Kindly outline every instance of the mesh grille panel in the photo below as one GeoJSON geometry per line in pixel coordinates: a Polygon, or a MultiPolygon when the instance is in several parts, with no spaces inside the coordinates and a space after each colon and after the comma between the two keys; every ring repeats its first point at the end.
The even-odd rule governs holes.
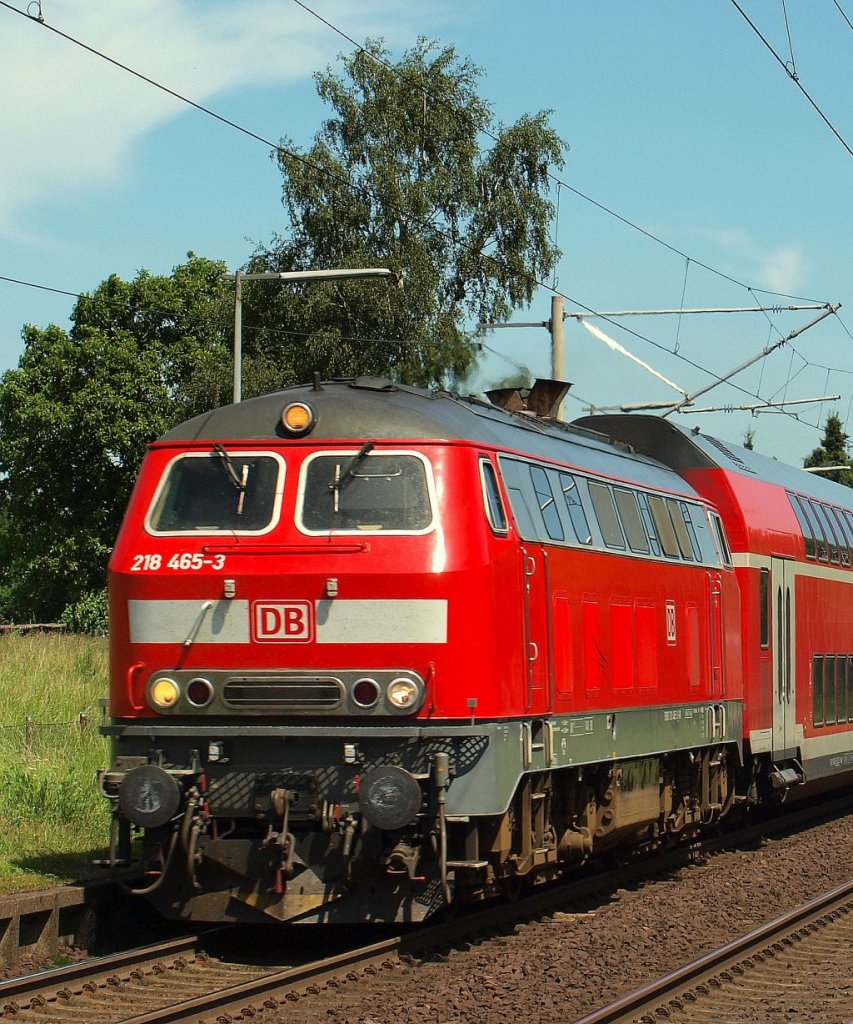
{"type": "Polygon", "coordinates": [[[275,679],[231,679],[225,685],[223,695],[226,703],[235,708],[273,709],[292,710],[333,709],[341,702],[343,695],[343,686],[337,678],[275,679]]]}

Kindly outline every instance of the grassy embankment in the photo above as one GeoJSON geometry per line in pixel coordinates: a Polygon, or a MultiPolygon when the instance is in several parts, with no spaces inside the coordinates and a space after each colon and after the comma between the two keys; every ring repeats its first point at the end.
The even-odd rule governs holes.
{"type": "Polygon", "coordinates": [[[0,635],[0,893],[39,888],[85,878],[100,877],[105,873],[90,862],[104,856],[108,836],[109,818],[103,798],[96,791],[95,772],[108,763],[108,742],[97,734],[102,715],[97,701],[107,695],[106,640],[77,635],[0,635]],[[81,729],[80,713],[87,717],[81,729]],[[27,716],[33,721],[27,729],[27,716]]]}

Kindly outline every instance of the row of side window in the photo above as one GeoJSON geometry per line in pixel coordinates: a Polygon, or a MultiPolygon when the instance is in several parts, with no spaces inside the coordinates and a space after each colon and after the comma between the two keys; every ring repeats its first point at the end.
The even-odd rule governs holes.
{"type": "Polygon", "coordinates": [[[805,552],[808,559],[835,563],[850,568],[853,558],[853,513],[800,494],[787,492],[790,503],[800,526],[805,544],[805,552]]]}
{"type": "MultiPolygon", "coordinates": [[[[674,559],[704,564],[733,564],[720,517],[711,512],[711,532],[704,508],[692,502],[600,480],[512,457],[499,456],[499,465],[518,529],[523,539],[632,552],[640,556],[674,559]]],[[[481,462],[484,497],[488,519],[495,533],[505,533],[508,527],[493,465],[486,459],[481,462]]]]}
{"type": "Polygon", "coordinates": [[[812,660],[813,710],[813,724],[818,727],[853,722],[853,655],[835,654],[816,654],[812,660]]]}

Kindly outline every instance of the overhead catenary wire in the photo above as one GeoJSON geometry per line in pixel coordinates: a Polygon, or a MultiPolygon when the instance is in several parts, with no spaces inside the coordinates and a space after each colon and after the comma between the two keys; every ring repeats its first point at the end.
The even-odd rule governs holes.
{"type": "MultiPolygon", "coordinates": [[[[759,353],[742,363],[716,382],[704,388],[685,397],[684,401],[675,407],[672,411],[676,411],[688,405],[692,405],[696,398],[708,392],[722,383],[730,382],[730,378],[740,373],[783,345],[807,330],[835,312],[836,307],[829,305],[823,313],[808,323],[790,333],[784,338],[772,345],[765,346],[759,353]]],[[[665,416],[670,414],[665,412],[665,416]]]]}
{"type": "Polygon", "coordinates": [[[798,79],[796,68],[796,64],[793,51],[793,45],[788,17],[787,7],[785,0],[781,0],[783,14],[788,41],[790,55],[791,71],[791,76],[796,82],[798,79]]]}
{"type": "MultiPolygon", "coordinates": [[[[809,301],[803,297],[751,287],[728,275],[723,273],[708,265],[696,260],[692,260],[691,257],[665,242],[661,239],[587,196],[583,193],[569,185],[549,170],[548,177],[556,185],[558,200],[561,188],[565,188],[582,198],[592,203],[603,211],[615,217],[630,227],[640,232],[659,244],[680,255],[685,259],[685,274],[682,298],[682,306],[686,287],[687,279],[690,263],[693,262],[704,269],[746,289],[752,294],[758,293],[767,295],[771,295],[804,301],[809,301]]],[[[292,0],[295,4],[350,43],[359,52],[365,55],[384,68],[398,76],[402,75],[399,69],[363,46],[329,20],[314,10],[303,0],[292,0]]],[[[758,303],[758,308],[767,317],[772,329],[782,338],[781,331],[773,325],[768,315],[768,311],[758,303]]],[[[438,102],[446,109],[450,109],[458,116],[463,116],[464,112],[457,111],[444,101],[439,98],[438,102]]],[[[556,276],[551,286],[542,285],[556,294],[561,294],[556,285],[556,276]]],[[[672,354],[679,356],[678,334],[672,354]]],[[[497,137],[486,128],[485,134],[496,142],[497,137]]],[[[651,372],[658,373],[650,368],[640,360],[636,360],[651,372]]],[[[828,305],[824,303],[812,308],[824,308],[828,305]]],[[[644,337],[634,332],[630,332],[639,338],[644,337]]],[[[791,53],[793,62],[793,47],[791,43],[791,53]]],[[[649,338],[643,338],[648,342],[654,344],[649,338]]],[[[631,359],[637,359],[632,354],[631,359]]],[[[794,417],[798,422],[800,417],[794,417]]],[[[537,323],[531,326],[539,326],[537,323]]],[[[600,314],[588,314],[592,315],[602,315],[600,314]]],[[[760,397],[756,395],[752,397],[760,397]]]]}
{"type": "Polygon", "coordinates": [[[849,28],[853,31],[853,25],[838,0],[832,0],[835,6],[839,12],[849,28]]]}
{"type": "Polygon", "coordinates": [[[0,280],[22,286],[43,291],[59,294],[66,296],[80,298],[83,293],[76,292],[49,286],[3,275],[0,275],[0,280]]]}
{"type": "Polygon", "coordinates": [[[83,49],[161,91],[255,140],[277,149],[282,148],[278,145],[209,108],[191,99],[135,69],[51,25],[42,17],[37,17],[17,7],[5,0],[0,0],[1,6],[38,24],[47,30],[83,49]]]}
{"type": "MultiPolygon", "coordinates": [[[[801,301],[815,302],[819,300],[751,286],[740,280],[689,255],[633,221],[583,192],[562,179],[552,171],[548,170],[548,177],[558,190],[565,189],[631,229],[638,232],[678,256],[708,272],[748,291],[801,301]]],[[[346,41],[370,59],[398,77],[403,74],[396,66],[378,56],[302,0],[291,1],[346,41]]],[[[429,96],[433,101],[459,118],[469,117],[467,112],[453,107],[440,97],[429,96]]],[[[482,133],[493,141],[498,141],[498,136],[486,128],[482,133]]],[[[427,96],[428,91],[419,86],[427,96]]]]}
{"type": "Polygon", "coordinates": [[[793,81],[825,124],[846,150],[849,156],[853,156],[853,150],[802,84],[795,70],[791,70],[736,0],[731,0],[733,5],[752,29],[783,69],[788,77],[793,81]]]}
{"type": "MultiPolygon", "coordinates": [[[[245,127],[143,74],[102,52],[19,9],[6,0],[0,0],[0,6],[38,23],[52,32],[147,83],[251,138],[324,174],[331,180],[375,201],[379,200],[371,191],[341,175],[331,173],[325,168],[318,167],[308,158],[245,127]]],[[[553,181],[648,237],[706,270],[753,292],[796,299],[803,297],[752,287],[693,258],[595,200],[552,175],[548,175],[553,181]]],[[[722,382],[713,371],[635,331],[616,324],[643,341],[682,360],[694,368],[722,382]]],[[[594,310],[544,281],[527,274],[529,283],[563,297],[593,314],[594,310]]],[[[301,7],[341,34],[338,29],[299,0],[293,0],[301,7]]],[[[500,265],[500,261],[483,251],[482,258],[500,265]]],[[[761,398],[732,383],[736,390],[755,398],[761,398]]],[[[459,246],[459,242],[447,233],[439,232],[450,240],[452,244],[459,246]]],[[[353,40],[349,40],[361,50],[370,53],[353,40]]],[[[409,217],[410,222],[417,225],[417,218],[409,217]]]]}
{"type": "MultiPolygon", "coordinates": [[[[194,100],[46,22],[17,7],[8,0],[0,0],[1,6],[40,25],[51,32],[148,84],[252,139],[261,143],[333,178],[338,177],[340,181],[355,190],[365,191],[352,182],[330,174],[327,169],[318,167],[304,156],[220,114],[211,108],[194,100]]],[[[764,289],[752,288],[743,282],[692,257],[572,186],[549,171],[548,176],[552,181],[654,241],[705,270],[745,289],[799,300],[805,298],[764,289]]],[[[300,0],[292,0],[301,8],[388,70],[400,74],[394,66],[378,57],[300,0]]],[[[483,133],[496,142],[498,137],[487,130],[483,133]]],[[[443,107],[454,110],[458,117],[465,114],[443,103],[443,107]]],[[[541,283],[542,287],[554,291],[549,284],[541,283]]]]}
{"type": "MultiPolygon", "coordinates": [[[[637,231],[685,259],[685,273],[682,298],[682,307],[686,288],[688,271],[691,262],[705,270],[745,289],[752,295],[757,294],[774,295],[800,301],[817,301],[798,296],[750,286],[702,262],[692,258],[650,232],[594,200],[565,182],[549,170],[548,177],[556,185],[558,202],[562,188],[566,189],[637,231]]],[[[315,11],[303,0],[293,0],[294,3],[351,44],[355,49],[400,78],[403,74],[399,69],[359,43],[327,18],[315,11]]],[[[766,317],[772,329],[781,339],[782,333],[771,321],[767,310],[757,303],[757,307],[766,317]]],[[[446,109],[450,110],[457,116],[464,116],[464,112],[457,111],[440,98],[436,102],[446,109]]],[[[680,319],[679,330],[676,336],[673,354],[679,356],[680,319]]],[[[561,294],[557,288],[556,274],[549,289],[556,294],[561,294]]],[[[487,129],[484,133],[495,142],[498,138],[487,129]]],[[[793,64],[793,46],[789,34],[790,50],[793,64]]],[[[785,11],[786,22],[787,26],[787,11],[785,11]]],[[[815,424],[815,430],[820,428],[815,424]]],[[[821,306],[828,305],[824,302],[821,306]]],[[[773,312],[779,311],[778,307],[773,312]]],[[[803,422],[795,416],[798,421],[803,422]]]]}
{"type": "MultiPolygon", "coordinates": [[[[0,0],[0,6],[39,24],[50,31],[203,113],[276,151],[282,153],[368,197],[376,199],[368,190],[338,175],[333,175],[325,168],[320,168],[304,156],[261,135],[201,104],[72,36],[4,0],[0,0]]],[[[804,301],[818,301],[800,296],[753,287],[688,255],[647,230],[565,182],[549,171],[549,179],[635,230],[701,268],[749,291],[804,301]]],[[[320,15],[301,0],[292,0],[296,4],[378,63],[398,75],[399,70],[362,46],[327,19],[320,15]]],[[[534,284],[559,294],[552,286],[531,278],[534,284]]],[[[442,101],[438,101],[461,117],[464,113],[451,108],[442,101]]],[[[486,129],[485,134],[496,142],[498,137],[486,129]]]]}
{"type": "MultiPolygon", "coordinates": [[[[614,326],[619,327],[638,338],[680,359],[689,365],[715,378],[717,383],[727,383],[736,390],[748,396],[762,401],[761,396],[745,389],[730,380],[725,380],[706,368],[701,366],[688,358],[671,350],[647,337],[620,324],[612,317],[617,314],[600,313],[575,300],[571,300],[585,309],[584,315],[574,311],[572,315],[578,317],[582,315],[593,316],[603,319],[614,326]]],[[[68,291],[0,275],[0,280],[80,298],[87,294],[68,291]]],[[[290,330],[264,327],[249,324],[244,326],[245,331],[266,331],[276,334],[298,337],[310,337],[312,332],[302,332],[290,330]]],[[[356,342],[373,341],[390,344],[417,344],[417,342],[398,339],[358,338],[341,337],[340,341],[351,341],[356,342]]],[[[547,321],[529,323],[527,326],[542,327],[547,326],[547,321]]],[[[819,425],[808,423],[804,424],[819,430],[819,425]]],[[[671,403],[661,403],[660,408],[670,407],[671,403]]],[[[803,422],[798,416],[792,416],[799,422],[803,422]]],[[[487,351],[494,351],[483,344],[487,351]]],[[[222,322],[216,322],[218,326],[222,326],[222,322]]],[[[207,319],[206,323],[215,323],[207,319]]],[[[510,325],[493,325],[497,327],[510,325]]],[[[570,296],[563,295],[564,299],[570,296]]],[[[754,311],[751,309],[743,311],[754,311]]]]}
{"type": "MultiPolygon", "coordinates": [[[[66,290],[0,274],[0,281],[79,299],[91,297],[91,293],[66,290]]],[[[266,333],[296,338],[310,338],[317,333],[310,331],[268,327],[270,326],[247,323],[243,325],[244,332],[266,333]]],[[[412,339],[340,335],[338,341],[360,344],[371,343],[394,345],[419,345],[419,341],[412,339]]],[[[225,328],[230,324],[230,319],[224,316],[220,318],[199,317],[196,322],[210,326],[225,328]]],[[[118,304],[127,309],[136,309],[139,304],[128,301],[120,301],[118,304]]],[[[151,312],[171,316],[173,311],[165,310],[149,307],[151,312]]],[[[115,297],[111,296],[109,302],[116,302],[115,297]]]]}

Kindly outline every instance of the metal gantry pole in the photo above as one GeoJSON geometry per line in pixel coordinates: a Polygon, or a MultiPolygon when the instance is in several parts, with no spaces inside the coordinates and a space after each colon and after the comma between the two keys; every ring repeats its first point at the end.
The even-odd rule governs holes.
{"type": "MultiPolygon", "coordinates": [[[[358,268],[356,269],[338,269],[303,271],[244,273],[238,271],[233,275],[225,274],[223,279],[235,282],[234,348],[233,400],[235,404],[241,402],[242,394],[242,281],[277,280],[281,282],[300,282],[368,278],[394,278],[392,271],[386,268],[358,268]]],[[[398,284],[402,287],[402,279],[398,278],[398,284]]]]}
{"type": "MultiPolygon", "coordinates": [[[[565,359],[564,340],[565,336],[564,323],[564,303],[562,295],[553,295],[551,302],[551,318],[549,324],[549,329],[551,337],[551,348],[552,380],[564,381],[564,365],[565,359]]],[[[562,401],[557,409],[557,418],[562,420],[564,411],[562,401]]]]}
{"type": "Polygon", "coordinates": [[[237,271],[234,276],[235,284],[234,344],[233,375],[233,400],[235,404],[241,402],[242,352],[242,279],[241,272],[237,271]]]}

